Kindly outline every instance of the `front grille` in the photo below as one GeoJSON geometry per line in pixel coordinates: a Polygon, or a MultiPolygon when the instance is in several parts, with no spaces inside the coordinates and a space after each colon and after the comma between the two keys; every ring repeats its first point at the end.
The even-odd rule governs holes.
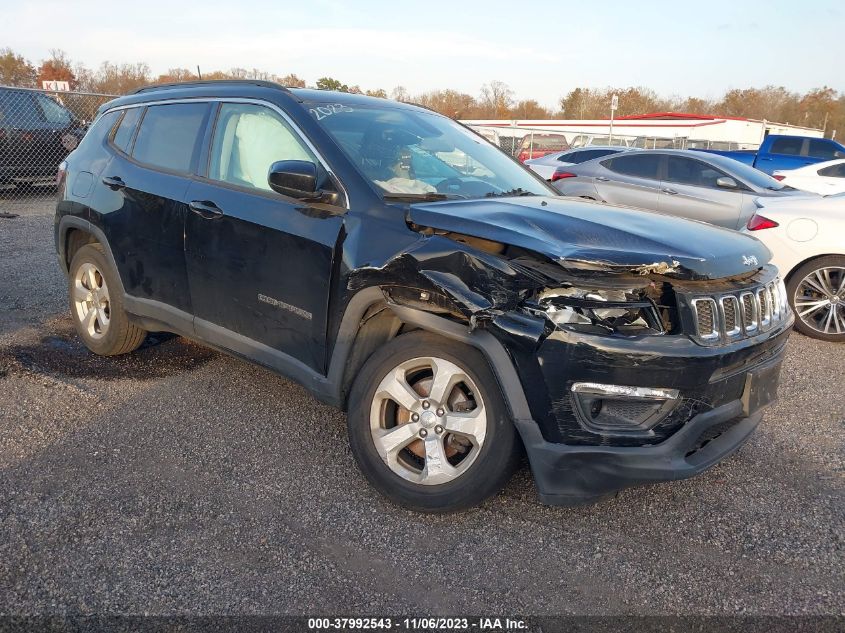
{"type": "Polygon", "coordinates": [[[757,304],[754,293],[748,292],[744,292],[740,295],[741,297],[743,324],[746,333],[751,333],[757,330],[758,326],[757,304]]]}
{"type": "Polygon", "coordinates": [[[780,281],[777,279],[760,286],[739,292],[727,292],[711,296],[695,297],[690,300],[693,323],[693,333],[699,342],[712,344],[746,338],[768,330],[786,320],[789,312],[785,302],[785,294],[780,281]]]}
{"type": "Polygon", "coordinates": [[[723,319],[726,337],[734,337],[742,333],[741,318],[738,298],[732,295],[720,297],[720,303],[722,310],[723,319]]]}
{"type": "Polygon", "coordinates": [[[718,338],[719,334],[717,323],[716,304],[714,300],[710,298],[698,298],[693,300],[693,307],[696,318],[697,334],[700,338],[707,340],[718,338]]]}

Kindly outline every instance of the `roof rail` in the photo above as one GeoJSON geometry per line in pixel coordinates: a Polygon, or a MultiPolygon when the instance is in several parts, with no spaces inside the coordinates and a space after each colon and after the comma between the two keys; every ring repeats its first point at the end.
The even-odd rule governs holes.
{"type": "Polygon", "coordinates": [[[233,84],[244,84],[276,89],[288,92],[288,88],[277,83],[269,81],[245,79],[220,79],[218,80],[202,80],[156,84],[147,85],[135,90],[130,94],[136,94],[148,91],[163,89],[172,89],[206,85],[233,84]]]}

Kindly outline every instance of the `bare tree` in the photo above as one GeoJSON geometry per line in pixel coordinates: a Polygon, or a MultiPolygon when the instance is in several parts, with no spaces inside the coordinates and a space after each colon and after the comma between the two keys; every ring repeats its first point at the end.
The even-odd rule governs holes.
{"type": "Polygon", "coordinates": [[[410,96],[408,92],[404,86],[396,86],[391,92],[391,99],[402,102],[407,102],[410,100],[410,96]]]}
{"type": "Polygon", "coordinates": [[[511,108],[513,101],[513,92],[508,85],[500,81],[494,80],[487,84],[481,87],[481,94],[480,105],[484,111],[484,116],[492,118],[509,118],[511,115],[511,108]]]}

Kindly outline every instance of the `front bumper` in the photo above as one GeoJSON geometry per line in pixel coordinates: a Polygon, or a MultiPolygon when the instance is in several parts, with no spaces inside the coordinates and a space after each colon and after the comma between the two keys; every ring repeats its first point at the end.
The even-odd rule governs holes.
{"type": "Polygon", "coordinates": [[[782,353],[764,364],[756,366],[745,374],[745,385],[741,397],[695,416],[669,438],[658,444],[649,446],[595,446],[558,444],[545,440],[537,424],[532,421],[516,421],[517,427],[524,442],[541,501],[554,505],[570,505],[588,502],[629,486],[688,478],[701,473],[738,449],[746,441],[762,419],[763,409],[774,401],[782,358],[782,353]]]}

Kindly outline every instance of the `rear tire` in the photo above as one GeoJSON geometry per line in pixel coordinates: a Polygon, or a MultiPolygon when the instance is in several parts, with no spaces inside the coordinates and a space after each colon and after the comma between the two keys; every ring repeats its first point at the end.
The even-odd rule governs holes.
{"type": "Polygon", "coordinates": [[[350,445],[360,470],[377,490],[392,501],[407,508],[425,512],[451,512],[474,506],[500,491],[508,481],[518,464],[521,446],[498,384],[483,355],[476,349],[426,332],[416,331],[398,337],[376,352],[364,365],[355,382],[350,396],[347,420],[350,445]]]}
{"type": "Polygon", "coordinates": [[[810,260],[795,270],[790,276],[786,287],[790,305],[795,313],[795,328],[802,333],[816,339],[834,342],[845,342],[845,255],[829,255],[810,260]]]}
{"type": "Polygon", "coordinates": [[[88,349],[99,355],[108,356],[124,354],[135,350],[144,342],[147,332],[132,323],[124,309],[117,274],[107,260],[102,245],[96,243],[84,245],[75,253],[69,266],[68,289],[72,320],[77,332],[88,349]]]}

